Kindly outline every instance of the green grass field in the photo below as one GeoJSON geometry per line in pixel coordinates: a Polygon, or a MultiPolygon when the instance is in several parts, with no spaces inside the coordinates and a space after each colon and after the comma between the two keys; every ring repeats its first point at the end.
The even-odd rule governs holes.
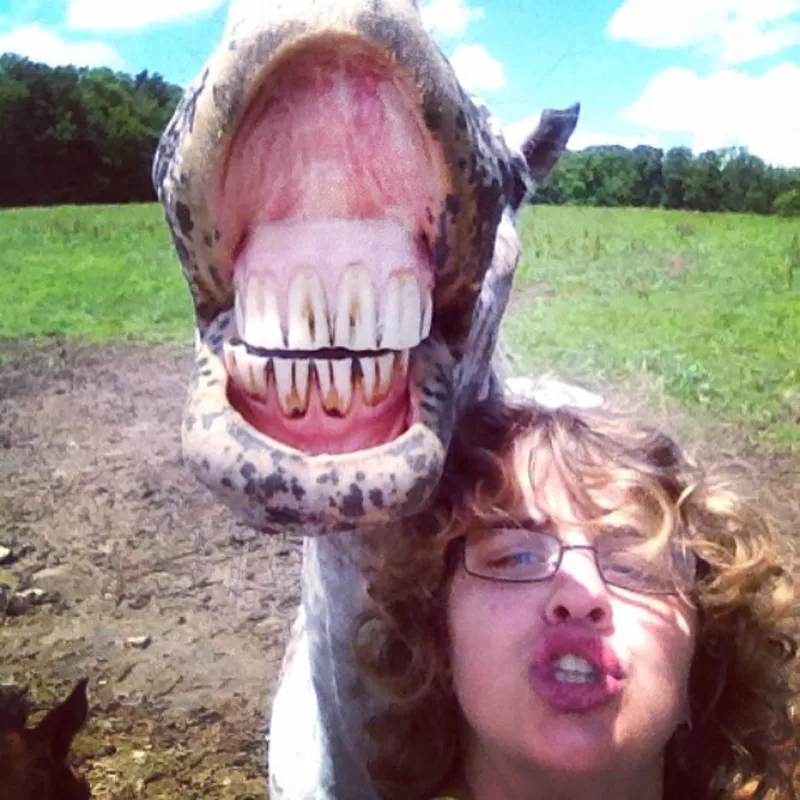
{"type": "MultiPolygon", "coordinates": [[[[592,384],[646,377],[662,385],[665,394],[697,412],[741,426],[760,440],[781,446],[800,447],[800,227],[796,220],[653,210],[538,207],[525,212],[522,228],[526,248],[505,330],[523,366],[534,370],[554,369],[564,376],[592,384]]],[[[158,205],[130,205],[110,207],[69,207],[0,211],[0,337],[59,335],[92,339],[129,338],[190,341],[193,321],[189,299],[158,205]]]]}
{"type": "Polygon", "coordinates": [[[800,445],[800,227],[796,221],[740,215],[712,215],[654,210],[539,207],[526,216],[523,228],[526,254],[518,274],[512,310],[505,328],[525,367],[543,369],[555,366],[565,376],[591,383],[637,378],[644,372],[663,386],[664,393],[691,408],[731,422],[744,424],[750,432],[779,444],[800,445]]]}
{"type": "Polygon", "coordinates": [[[99,340],[118,338],[191,340],[193,323],[192,306],[159,206],[130,204],[114,206],[77,206],[0,210],[0,337],[58,335],[99,340]]]}

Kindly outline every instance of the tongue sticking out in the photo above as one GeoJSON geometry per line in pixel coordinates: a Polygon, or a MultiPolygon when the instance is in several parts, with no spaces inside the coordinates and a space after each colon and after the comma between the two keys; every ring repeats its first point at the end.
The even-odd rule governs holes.
{"type": "Polygon", "coordinates": [[[235,287],[238,338],[224,348],[230,400],[252,426],[287,445],[312,453],[349,453],[386,442],[402,434],[413,420],[416,395],[409,379],[409,352],[431,333],[434,279],[430,247],[449,186],[441,150],[425,128],[413,84],[383,56],[347,40],[288,58],[272,71],[244,117],[230,147],[217,198],[220,245],[235,287]]]}

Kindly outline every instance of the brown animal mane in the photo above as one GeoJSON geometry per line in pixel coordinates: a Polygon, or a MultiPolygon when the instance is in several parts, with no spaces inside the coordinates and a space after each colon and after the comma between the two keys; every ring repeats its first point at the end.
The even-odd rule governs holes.
{"type": "Polygon", "coordinates": [[[5,685],[0,687],[0,733],[17,730],[24,728],[31,710],[31,705],[27,695],[27,688],[5,685]]]}

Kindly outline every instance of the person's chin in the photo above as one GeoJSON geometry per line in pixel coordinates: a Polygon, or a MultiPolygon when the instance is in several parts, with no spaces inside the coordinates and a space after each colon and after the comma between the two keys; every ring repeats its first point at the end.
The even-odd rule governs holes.
{"type": "Polygon", "coordinates": [[[619,744],[615,735],[615,712],[606,707],[589,712],[566,714],[548,714],[547,722],[539,725],[535,731],[535,740],[531,742],[535,749],[535,758],[544,766],[556,769],[565,769],[575,773],[591,772],[608,768],[610,761],[619,757],[619,744]]]}

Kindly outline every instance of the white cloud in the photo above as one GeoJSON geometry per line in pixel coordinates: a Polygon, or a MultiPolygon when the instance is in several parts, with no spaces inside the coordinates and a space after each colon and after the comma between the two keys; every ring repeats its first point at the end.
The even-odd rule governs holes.
{"type": "Polygon", "coordinates": [[[702,78],[690,69],[671,67],[654,76],[640,96],[623,114],[627,120],[660,131],[675,131],[691,138],[691,146],[696,152],[728,146],[745,146],[753,153],[776,165],[800,167],[800,105],[796,101],[800,77],[800,65],[784,63],[759,76],[750,76],[734,70],[722,70],[702,78]]]}
{"type": "Polygon", "coordinates": [[[421,15],[426,28],[434,34],[443,38],[451,38],[455,39],[463,37],[470,23],[483,18],[485,11],[480,7],[470,7],[465,0],[432,0],[421,7],[421,15]]]}
{"type": "Polygon", "coordinates": [[[769,30],[762,30],[745,22],[730,23],[727,32],[720,43],[722,48],[720,60],[723,65],[730,65],[747,62],[756,58],[778,52],[794,45],[800,43],[800,23],[787,23],[769,30]]]}
{"type": "Polygon", "coordinates": [[[673,0],[669,4],[655,0],[626,0],[615,12],[608,25],[608,32],[612,39],[628,41],[648,47],[657,48],[682,47],[701,43],[714,36],[725,19],[724,3],[718,2],[710,3],[699,0],[673,0]]]}
{"type": "Polygon", "coordinates": [[[72,29],[83,30],[135,30],[159,23],[174,22],[189,17],[209,13],[222,5],[225,0],[69,0],[67,11],[67,26],[72,29]]]}
{"type": "Polygon", "coordinates": [[[668,3],[658,0],[626,0],[615,12],[608,25],[608,32],[611,38],[631,42],[651,48],[673,48],[699,46],[716,54],[722,64],[740,63],[777,52],[800,42],[800,0],[672,0],[668,3]]]}
{"type": "Polygon", "coordinates": [[[506,79],[502,63],[492,57],[485,46],[481,44],[472,45],[458,45],[449,59],[459,80],[466,89],[476,92],[485,91],[489,92],[502,90],[506,85],[506,79]]]}
{"type": "Polygon", "coordinates": [[[115,49],[102,42],[82,41],[68,41],[36,24],[18,27],[5,34],[0,35],[0,52],[10,52],[19,54],[37,62],[42,62],[52,66],[57,66],[70,64],[89,67],[106,66],[115,69],[121,69],[125,66],[123,59],[115,49]]]}

